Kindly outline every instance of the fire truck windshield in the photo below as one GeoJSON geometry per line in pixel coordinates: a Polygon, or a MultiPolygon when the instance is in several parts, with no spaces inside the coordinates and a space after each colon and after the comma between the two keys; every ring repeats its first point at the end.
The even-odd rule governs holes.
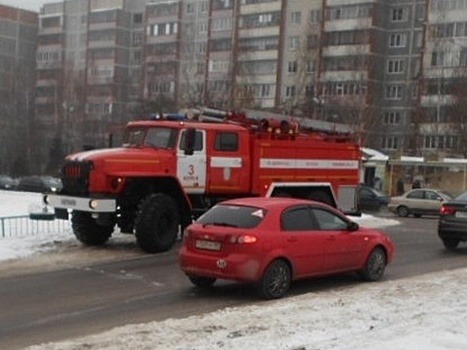
{"type": "Polygon", "coordinates": [[[176,142],[177,130],[170,128],[152,127],[154,128],[131,128],[127,130],[123,144],[123,147],[136,148],[146,147],[161,148],[171,149],[175,147],[176,142]]]}

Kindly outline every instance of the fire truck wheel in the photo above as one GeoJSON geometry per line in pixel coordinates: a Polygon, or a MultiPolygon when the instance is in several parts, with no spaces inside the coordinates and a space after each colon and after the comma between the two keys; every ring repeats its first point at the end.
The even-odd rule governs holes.
{"type": "Polygon", "coordinates": [[[152,194],[141,201],[135,224],[135,233],[138,244],[146,253],[154,253],[163,252],[172,248],[176,241],[180,222],[177,204],[170,196],[163,194],[152,194]]]}
{"type": "Polygon", "coordinates": [[[91,213],[79,211],[73,211],[71,219],[72,226],[73,232],[76,238],[81,242],[86,245],[94,246],[104,244],[110,237],[114,229],[114,225],[110,225],[104,226],[97,224],[95,220],[91,217],[91,213]]]}
{"type": "Polygon", "coordinates": [[[334,206],[334,204],[329,194],[324,191],[320,190],[315,190],[317,191],[312,191],[307,195],[307,199],[324,203],[329,205],[334,206]]]}

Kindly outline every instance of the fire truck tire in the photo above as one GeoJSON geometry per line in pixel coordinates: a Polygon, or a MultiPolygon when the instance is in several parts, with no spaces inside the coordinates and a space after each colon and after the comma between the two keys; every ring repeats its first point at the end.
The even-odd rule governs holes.
{"type": "Polygon", "coordinates": [[[324,191],[320,190],[315,190],[317,191],[312,191],[307,195],[307,199],[324,203],[329,205],[334,206],[333,200],[332,199],[329,195],[329,194],[324,191]]]}
{"type": "Polygon", "coordinates": [[[180,221],[177,204],[170,196],[163,194],[151,194],[141,201],[135,224],[135,233],[138,244],[142,250],[148,253],[157,253],[166,251],[172,248],[177,239],[178,232],[180,221]]]}
{"type": "Polygon", "coordinates": [[[72,226],[73,232],[76,238],[81,242],[86,245],[93,246],[101,245],[108,241],[114,230],[114,225],[109,225],[105,226],[97,224],[95,220],[91,217],[91,213],[79,211],[73,211],[71,219],[72,226]]]}

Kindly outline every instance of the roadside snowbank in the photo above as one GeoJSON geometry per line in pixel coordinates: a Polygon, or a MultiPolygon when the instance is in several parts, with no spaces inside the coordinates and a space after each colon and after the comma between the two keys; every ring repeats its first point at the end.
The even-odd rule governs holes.
{"type": "Polygon", "coordinates": [[[392,350],[396,349],[429,350],[467,349],[467,333],[464,328],[467,323],[467,301],[464,281],[467,276],[467,268],[394,281],[356,284],[352,286],[306,294],[275,301],[261,302],[253,306],[223,309],[213,313],[181,319],[170,319],[160,322],[119,327],[104,333],[80,339],[31,347],[30,350],[127,349],[199,350],[214,349],[312,350],[317,349],[363,350],[367,349],[392,350]]]}

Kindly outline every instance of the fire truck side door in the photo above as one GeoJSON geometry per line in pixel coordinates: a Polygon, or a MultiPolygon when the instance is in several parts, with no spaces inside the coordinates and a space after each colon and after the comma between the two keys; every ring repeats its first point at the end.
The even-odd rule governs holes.
{"type": "Polygon", "coordinates": [[[192,148],[193,152],[186,152],[185,144],[187,135],[187,130],[182,130],[177,151],[177,177],[187,193],[204,193],[206,185],[206,133],[202,130],[196,130],[194,134],[195,138],[194,144],[192,148]]]}

